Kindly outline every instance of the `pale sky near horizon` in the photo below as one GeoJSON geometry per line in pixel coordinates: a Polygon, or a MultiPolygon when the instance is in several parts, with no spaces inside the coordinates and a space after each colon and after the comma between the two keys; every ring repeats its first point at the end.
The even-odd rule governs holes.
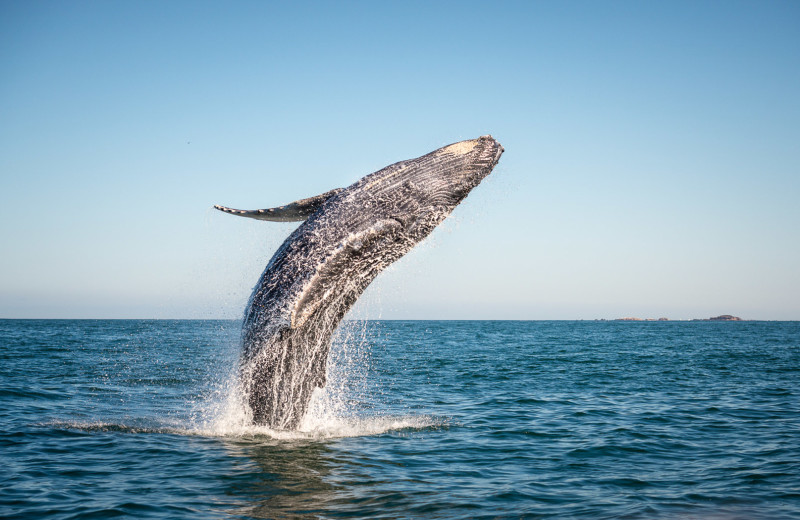
{"type": "Polygon", "coordinates": [[[381,275],[358,305],[356,316],[419,319],[590,319],[629,316],[680,319],[732,314],[750,319],[800,320],[800,2],[739,2],[280,2],[0,2],[0,244],[0,318],[237,318],[268,259],[294,226],[238,219],[210,209],[216,203],[245,209],[274,206],[348,185],[372,171],[456,141],[492,133],[507,149],[497,168],[423,245],[381,275]]]}

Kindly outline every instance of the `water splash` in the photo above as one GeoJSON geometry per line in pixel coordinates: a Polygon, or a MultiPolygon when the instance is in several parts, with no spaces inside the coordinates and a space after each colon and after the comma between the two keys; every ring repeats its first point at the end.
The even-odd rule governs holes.
{"type": "Polygon", "coordinates": [[[296,430],[279,430],[255,424],[236,370],[229,370],[219,378],[217,383],[204,399],[198,403],[197,409],[184,433],[216,437],[249,437],[260,436],[276,439],[317,439],[377,435],[395,431],[428,429],[447,426],[447,420],[425,415],[390,414],[382,410],[381,391],[372,373],[371,350],[376,324],[363,320],[343,321],[333,338],[326,371],[327,386],[314,390],[307,412],[296,430]]]}
{"type": "Polygon", "coordinates": [[[129,434],[161,434],[236,439],[257,439],[261,438],[281,441],[296,440],[325,440],[338,438],[372,436],[413,431],[436,430],[449,427],[451,423],[444,419],[431,416],[376,416],[361,418],[332,418],[323,423],[311,425],[308,429],[296,430],[274,430],[267,427],[243,423],[235,424],[212,424],[207,427],[193,426],[170,426],[162,424],[137,425],[135,421],[131,423],[108,421],[53,421],[39,425],[57,430],[80,431],[91,433],[104,432],[113,432],[129,434]]]}

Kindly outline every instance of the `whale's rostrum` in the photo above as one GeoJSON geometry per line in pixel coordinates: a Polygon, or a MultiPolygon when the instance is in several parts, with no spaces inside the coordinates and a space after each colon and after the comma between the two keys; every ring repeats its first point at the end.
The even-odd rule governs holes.
{"type": "Polygon", "coordinates": [[[307,409],[314,388],[324,386],[326,367],[331,336],[341,320],[369,284],[382,270],[401,257],[432,232],[494,167],[503,152],[502,146],[489,135],[455,143],[418,158],[398,162],[366,176],[350,186],[275,208],[246,211],[214,206],[230,214],[271,221],[304,221],[283,243],[269,262],[251,296],[244,316],[240,368],[240,379],[247,407],[254,423],[278,429],[296,429],[307,409]]]}

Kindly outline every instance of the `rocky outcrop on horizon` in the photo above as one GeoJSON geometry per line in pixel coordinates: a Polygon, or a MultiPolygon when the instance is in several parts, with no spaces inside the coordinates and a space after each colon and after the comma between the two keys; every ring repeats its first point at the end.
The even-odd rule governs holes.
{"type": "MultiPolygon", "coordinates": [[[[693,319],[688,321],[745,321],[741,318],[736,316],[725,314],[726,315],[721,315],[704,319],[693,319]]],[[[635,322],[644,321],[670,321],[668,318],[663,317],[658,319],[652,318],[626,317],[613,319],[613,321],[637,321],[635,322]]]]}

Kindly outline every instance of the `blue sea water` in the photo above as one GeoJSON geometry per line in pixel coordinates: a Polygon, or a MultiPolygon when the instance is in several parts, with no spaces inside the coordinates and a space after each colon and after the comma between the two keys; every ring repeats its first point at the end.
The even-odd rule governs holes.
{"type": "Polygon", "coordinates": [[[388,321],[348,323],[336,339],[330,359],[328,388],[315,394],[311,409],[299,432],[278,432],[247,425],[236,398],[235,367],[238,353],[239,323],[231,321],[0,321],[0,518],[357,518],[800,519],[800,322],[633,322],[388,321]]]}

